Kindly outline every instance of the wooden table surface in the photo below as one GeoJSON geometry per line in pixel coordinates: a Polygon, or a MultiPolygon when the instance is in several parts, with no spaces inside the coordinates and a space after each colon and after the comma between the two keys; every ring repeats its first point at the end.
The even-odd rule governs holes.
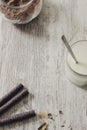
{"type": "MultiPolygon", "coordinates": [[[[43,0],[43,8],[41,13],[38,18],[37,18],[30,23],[26,25],[14,25],[4,20],[0,16],[0,98],[9,91],[19,83],[23,83],[29,90],[31,94],[30,94],[29,98],[24,99],[23,101],[14,107],[7,113],[4,116],[22,112],[33,109],[44,112],[56,114],[57,116],[54,123],[52,120],[49,126],[48,130],[70,130],[70,124],[73,130],[87,130],[87,90],[82,88],[77,87],[69,82],[67,76],[66,61],[67,51],[62,43],[61,38],[61,34],[65,34],[68,39],[70,44],[78,40],[87,39],[87,0],[43,0]],[[59,114],[59,110],[62,110],[64,114],[62,115],[59,114]],[[65,122],[65,125],[62,129],[61,125],[65,122]]],[[[45,121],[49,123],[50,121],[38,119],[33,119],[35,120],[26,121],[8,126],[3,127],[5,128],[0,128],[0,130],[38,130],[38,127],[45,121]]]]}

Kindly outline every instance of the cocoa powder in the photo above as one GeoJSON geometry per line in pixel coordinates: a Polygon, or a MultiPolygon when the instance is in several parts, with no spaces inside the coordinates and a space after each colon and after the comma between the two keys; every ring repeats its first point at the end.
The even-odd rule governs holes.
{"type": "Polygon", "coordinates": [[[6,5],[18,6],[28,3],[30,0],[4,0],[4,3],[8,4],[6,5]]]}
{"type": "Polygon", "coordinates": [[[32,0],[34,1],[30,4],[28,5],[27,3],[31,0],[4,0],[0,6],[1,11],[5,16],[7,18],[11,20],[17,20],[21,22],[22,22],[32,17],[33,14],[35,10],[35,7],[38,6],[38,5],[40,1],[41,0],[32,0]],[[21,8],[21,5],[25,5],[25,4],[27,5],[21,8]],[[14,8],[17,7],[19,8],[14,8]]]}

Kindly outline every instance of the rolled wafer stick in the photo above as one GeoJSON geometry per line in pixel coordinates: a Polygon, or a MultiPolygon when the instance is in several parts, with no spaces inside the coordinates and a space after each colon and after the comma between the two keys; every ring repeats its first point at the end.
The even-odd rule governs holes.
{"type": "Polygon", "coordinates": [[[12,98],[24,88],[25,87],[21,84],[20,84],[14,88],[4,96],[0,99],[0,107],[10,100],[12,98]]]}
{"type": "Polygon", "coordinates": [[[28,95],[28,91],[25,87],[23,90],[10,100],[1,107],[0,108],[0,115],[1,115],[6,112],[6,111],[12,107],[17,103],[23,99],[24,97],[28,95]]]}
{"type": "Polygon", "coordinates": [[[13,123],[21,121],[32,118],[36,116],[36,114],[34,110],[30,111],[18,114],[14,115],[15,116],[8,117],[4,119],[0,120],[0,126],[8,125],[13,123]]]}

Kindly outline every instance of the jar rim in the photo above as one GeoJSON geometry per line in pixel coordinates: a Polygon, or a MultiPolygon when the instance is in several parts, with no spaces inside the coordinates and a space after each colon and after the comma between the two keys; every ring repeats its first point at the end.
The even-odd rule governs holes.
{"type": "MultiPolygon", "coordinates": [[[[70,70],[74,72],[74,73],[79,75],[82,76],[87,76],[87,74],[82,74],[78,72],[77,72],[71,68],[68,62],[68,61],[67,59],[67,64],[70,70]]],[[[78,44],[80,42],[87,42],[87,40],[79,40],[77,41],[73,43],[72,43],[71,47],[75,45],[76,44],[78,44]]]]}
{"type": "Polygon", "coordinates": [[[4,5],[8,7],[8,8],[17,9],[25,7],[29,5],[31,5],[34,0],[31,0],[25,4],[21,5],[14,6],[12,5],[8,5],[4,2],[3,1],[3,0],[0,1],[4,4],[2,5],[4,5]]]}

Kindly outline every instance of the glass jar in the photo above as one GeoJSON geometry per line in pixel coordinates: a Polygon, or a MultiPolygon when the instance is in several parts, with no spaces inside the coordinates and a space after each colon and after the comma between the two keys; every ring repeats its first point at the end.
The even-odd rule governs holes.
{"type": "Polygon", "coordinates": [[[73,59],[70,54],[68,54],[67,63],[67,75],[69,80],[76,85],[82,87],[87,85],[87,40],[83,40],[75,42],[72,46],[71,46],[74,53],[78,61],[78,63],[77,65],[73,59]]]}
{"type": "Polygon", "coordinates": [[[11,22],[15,24],[25,24],[29,22],[33,19],[38,16],[42,8],[42,0],[17,0],[19,1],[13,0],[7,0],[9,1],[5,0],[0,0],[0,10],[2,14],[4,19],[9,20],[7,21],[11,22]]]}

